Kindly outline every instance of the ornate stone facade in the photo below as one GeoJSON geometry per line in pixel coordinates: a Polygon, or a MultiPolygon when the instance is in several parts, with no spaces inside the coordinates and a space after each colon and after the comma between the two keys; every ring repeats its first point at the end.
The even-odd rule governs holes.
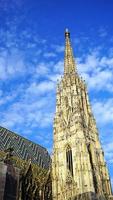
{"type": "Polygon", "coordinates": [[[99,139],[98,131],[96,125],[96,124],[91,108],[87,92],[86,84],[78,74],[77,71],[70,42],[70,33],[66,29],[65,36],[66,41],[65,50],[64,75],[60,82],[57,86],[56,114],[54,120],[54,145],[52,163],[52,182],[53,200],[69,200],[76,199],[87,200],[110,199],[110,196],[112,196],[111,186],[109,174],[104,159],[104,155],[99,139]]]}
{"type": "Polygon", "coordinates": [[[38,165],[34,164],[31,163],[31,160],[27,161],[19,159],[21,158],[15,157],[13,155],[13,148],[10,148],[5,151],[7,152],[0,152],[0,200],[52,200],[52,187],[51,174],[51,170],[44,169],[39,167],[38,165]]]}

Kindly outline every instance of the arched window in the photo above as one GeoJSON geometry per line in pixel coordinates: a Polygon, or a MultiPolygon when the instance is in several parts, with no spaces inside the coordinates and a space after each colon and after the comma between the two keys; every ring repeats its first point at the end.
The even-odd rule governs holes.
{"type": "Polygon", "coordinates": [[[73,164],[72,155],[72,151],[70,146],[68,146],[66,150],[66,155],[67,167],[71,173],[72,177],[73,175],[73,164]]]}

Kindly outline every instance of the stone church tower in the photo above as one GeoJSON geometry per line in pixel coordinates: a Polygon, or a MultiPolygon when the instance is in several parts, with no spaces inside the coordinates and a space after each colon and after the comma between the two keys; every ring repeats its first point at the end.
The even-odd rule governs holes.
{"type": "Polygon", "coordinates": [[[83,200],[99,200],[112,199],[111,185],[108,170],[105,163],[104,159],[104,155],[99,139],[98,131],[96,125],[96,124],[91,108],[87,92],[86,84],[78,74],[77,71],[70,42],[70,33],[66,29],[65,36],[66,43],[65,46],[64,75],[57,87],[56,113],[54,120],[54,145],[52,163],[52,182],[53,200],[76,200],[74,199],[83,200]]]}

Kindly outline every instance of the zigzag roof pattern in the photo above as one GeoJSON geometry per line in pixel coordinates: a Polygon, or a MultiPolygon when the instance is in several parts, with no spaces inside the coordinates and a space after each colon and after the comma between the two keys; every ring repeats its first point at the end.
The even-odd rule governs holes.
{"type": "Polygon", "coordinates": [[[49,167],[51,160],[50,156],[46,148],[43,147],[38,144],[35,143],[13,132],[5,128],[0,126],[0,151],[3,151],[9,148],[9,147],[13,147],[14,151],[14,153],[13,151],[14,156],[18,157],[24,160],[28,160],[31,159],[31,162],[38,165],[43,168],[49,168],[49,167]]]}

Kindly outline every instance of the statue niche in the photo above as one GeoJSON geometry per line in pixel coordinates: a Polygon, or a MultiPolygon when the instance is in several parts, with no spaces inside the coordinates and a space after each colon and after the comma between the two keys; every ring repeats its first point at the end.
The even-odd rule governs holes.
{"type": "Polygon", "coordinates": [[[64,103],[63,112],[63,118],[67,128],[68,124],[69,125],[71,117],[72,112],[72,108],[70,104],[69,100],[67,96],[64,97],[63,105],[64,103]]]}

